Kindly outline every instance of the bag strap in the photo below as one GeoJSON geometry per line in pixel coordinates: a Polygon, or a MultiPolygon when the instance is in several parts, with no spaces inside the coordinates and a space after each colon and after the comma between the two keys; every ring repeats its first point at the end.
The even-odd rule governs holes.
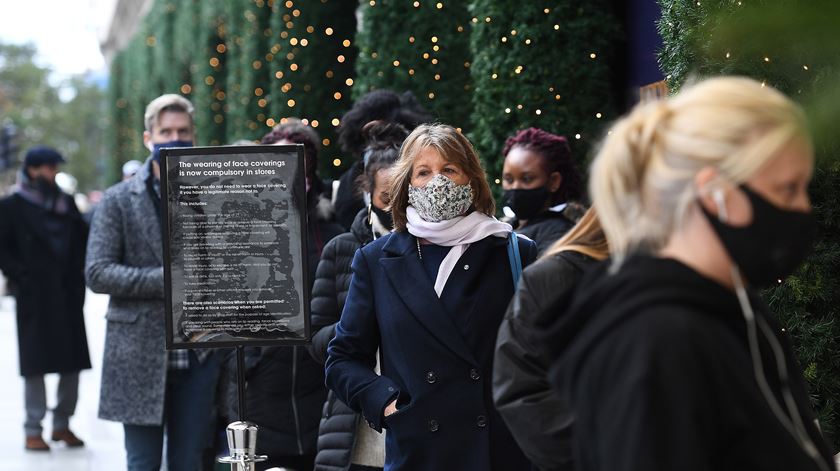
{"type": "Polygon", "coordinates": [[[520,279],[522,271],[522,264],[519,249],[517,236],[515,232],[511,231],[510,237],[508,239],[508,248],[507,246],[509,260],[511,267],[514,288],[514,292],[516,291],[519,279],[520,279]]]}

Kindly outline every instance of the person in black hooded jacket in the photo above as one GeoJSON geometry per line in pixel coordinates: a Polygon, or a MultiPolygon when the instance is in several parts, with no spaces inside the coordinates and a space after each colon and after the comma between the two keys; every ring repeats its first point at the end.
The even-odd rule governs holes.
{"type": "Polygon", "coordinates": [[[807,254],[816,226],[807,192],[813,168],[813,151],[805,127],[803,113],[790,99],[768,86],[747,78],[721,77],[700,82],[663,101],[641,105],[612,128],[592,166],[590,191],[614,258],[581,281],[572,307],[546,344],[558,359],[549,376],[574,407],[575,466],[582,471],[736,470],[743,471],[827,471],[835,469],[832,454],[816,425],[802,371],[792,353],[789,337],[755,290],[782,282],[807,254]]]}
{"type": "MultiPolygon", "coordinates": [[[[323,364],[326,359],[328,342],[335,336],[335,326],[339,320],[349,288],[352,273],[351,263],[356,252],[361,246],[391,231],[393,225],[384,197],[390,172],[399,155],[399,146],[408,134],[407,130],[398,124],[376,123],[365,128],[367,164],[357,186],[371,195],[371,205],[358,212],[349,232],[336,237],[326,246],[318,266],[311,304],[313,334],[311,352],[314,359],[323,364]]],[[[360,416],[342,402],[330,391],[324,406],[320,427],[315,469],[325,471],[352,469],[381,469],[384,463],[384,441],[379,434],[360,422],[360,416]],[[359,443],[357,431],[365,436],[359,443]]]]}
{"type": "Polygon", "coordinates": [[[543,471],[566,471],[574,469],[571,445],[573,418],[570,408],[548,382],[547,373],[552,361],[539,346],[544,329],[558,322],[570,305],[573,292],[584,272],[609,255],[606,239],[594,211],[591,207],[568,233],[552,245],[538,261],[524,270],[516,292],[500,327],[497,339],[493,375],[493,394],[495,405],[519,445],[536,469],[543,471]]]}

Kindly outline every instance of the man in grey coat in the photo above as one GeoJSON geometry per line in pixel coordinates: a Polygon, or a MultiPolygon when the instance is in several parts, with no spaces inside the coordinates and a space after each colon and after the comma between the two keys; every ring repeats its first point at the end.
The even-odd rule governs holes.
{"type": "Polygon", "coordinates": [[[170,94],[156,98],[146,107],[143,141],[152,154],[133,177],[108,189],[95,215],[90,232],[85,271],[88,285],[93,291],[110,295],[102,375],[99,418],[124,423],[127,470],[132,471],[159,471],[162,462],[164,435],[167,443],[167,469],[171,471],[194,471],[199,469],[202,450],[208,438],[211,411],[220,361],[206,350],[197,351],[185,350],[165,351],[165,321],[159,154],[161,147],[191,147],[194,139],[193,105],[183,97],[170,94]]]}

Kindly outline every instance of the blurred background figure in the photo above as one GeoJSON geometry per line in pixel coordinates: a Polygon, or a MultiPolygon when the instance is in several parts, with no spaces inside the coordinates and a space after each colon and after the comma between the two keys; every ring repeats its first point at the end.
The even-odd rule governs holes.
{"type": "MultiPolygon", "coordinates": [[[[325,248],[317,269],[311,304],[313,337],[311,351],[315,359],[322,364],[326,361],[328,343],[335,336],[335,327],[340,318],[349,289],[352,275],[351,263],[357,249],[390,232],[394,228],[391,215],[387,208],[387,195],[392,169],[399,155],[399,147],[408,134],[407,130],[399,124],[382,122],[371,122],[365,128],[366,145],[364,153],[364,172],[358,180],[357,188],[369,194],[371,203],[358,212],[349,232],[336,237],[325,248]]],[[[319,430],[318,447],[315,466],[316,471],[328,471],[336,469],[371,470],[383,468],[385,455],[384,437],[367,426],[358,414],[336,397],[334,392],[330,391],[324,407],[319,430]]]]}
{"type": "Polygon", "coordinates": [[[517,232],[526,236],[535,241],[541,254],[572,227],[576,218],[568,217],[566,212],[570,203],[581,199],[583,185],[581,176],[575,166],[568,143],[565,137],[552,134],[538,128],[529,128],[520,131],[506,140],[503,151],[504,158],[502,182],[505,207],[510,209],[515,217],[513,224],[517,232]]]}
{"type": "Polygon", "coordinates": [[[85,294],[84,263],[88,229],[71,196],[63,192],[57,183],[58,165],[66,161],[53,147],[37,146],[27,151],[13,194],[0,201],[0,269],[8,277],[16,298],[20,372],[24,378],[26,450],[49,451],[50,447],[43,439],[41,423],[47,411],[44,375],[50,373],[60,374],[56,405],[52,412],[52,441],[62,441],[69,447],[81,447],[84,443],[69,429],[69,421],[75,410],[78,396],[79,371],[91,368],[83,315],[85,294]]]}
{"type": "Polygon", "coordinates": [[[410,132],[419,125],[433,121],[433,116],[421,106],[412,93],[407,91],[400,95],[390,90],[379,89],[371,91],[357,100],[350,111],[344,114],[340,121],[338,140],[342,150],[355,160],[351,167],[339,178],[338,186],[334,191],[334,201],[336,213],[336,221],[346,229],[350,228],[358,211],[365,207],[368,203],[355,189],[355,183],[364,170],[364,161],[363,154],[365,147],[364,126],[373,121],[382,121],[400,124],[410,132]]]}

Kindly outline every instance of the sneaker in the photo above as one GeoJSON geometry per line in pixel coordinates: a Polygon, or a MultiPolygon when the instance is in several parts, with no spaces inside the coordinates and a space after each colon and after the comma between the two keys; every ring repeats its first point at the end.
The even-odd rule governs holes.
{"type": "Polygon", "coordinates": [[[32,451],[50,451],[50,447],[43,439],[39,434],[35,436],[27,436],[25,443],[25,449],[32,451]]]}
{"type": "Polygon", "coordinates": [[[64,429],[66,430],[53,431],[51,439],[54,441],[61,441],[65,442],[68,447],[80,447],[84,446],[84,442],[77,437],[73,432],[68,429],[64,429]]]}

